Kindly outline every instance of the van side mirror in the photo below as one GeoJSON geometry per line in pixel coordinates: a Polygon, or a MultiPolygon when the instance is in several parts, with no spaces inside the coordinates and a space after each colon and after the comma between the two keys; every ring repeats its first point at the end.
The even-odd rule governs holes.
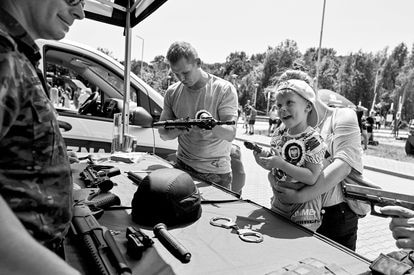
{"type": "Polygon", "coordinates": [[[130,110],[130,124],[143,127],[148,128],[152,127],[153,118],[152,117],[148,112],[147,110],[146,110],[142,107],[137,107],[132,110],[130,110]]]}

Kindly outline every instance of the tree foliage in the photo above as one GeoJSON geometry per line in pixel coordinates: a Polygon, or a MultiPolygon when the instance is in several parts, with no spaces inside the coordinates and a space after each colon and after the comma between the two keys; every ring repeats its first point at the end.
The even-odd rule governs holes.
{"type": "MultiPolygon", "coordinates": [[[[407,120],[414,117],[414,43],[409,51],[407,46],[403,43],[396,46],[389,55],[388,47],[376,53],[368,53],[360,51],[344,56],[338,56],[335,50],[331,48],[322,48],[320,61],[318,65],[318,48],[308,48],[303,55],[300,51],[297,44],[294,40],[286,39],[274,47],[268,47],[267,52],[254,54],[249,57],[245,52],[231,52],[224,63],[203,64],[203,70],[228,80],[234,84],[238,92],[240,105],[244,105],[249,100],[253,101],[256,93],[256,109],[266,111],[268,102],[267,94],[277,83],[281,74],[288,69],[299,69],[308,73],[311,77],[315,78],[319,67],[318,88],[333,90],[343,95],[357,105],[360,103],[369,110],[373,104],[375,109],[384,115],[390,112],[395,114],[398,110],[398,102],[400,97],[404,103],[401,114],[402,118],[407,120]]],[[[168,63],[163,55],[158,55],[149,64],[134,60],[131,64],[131,70],[145,81],[163,95],[169,84],[177,81],[170,71],[168,63]]],[[[100,48],[101,52],[112,55],[110,51],[100,48]]]]}

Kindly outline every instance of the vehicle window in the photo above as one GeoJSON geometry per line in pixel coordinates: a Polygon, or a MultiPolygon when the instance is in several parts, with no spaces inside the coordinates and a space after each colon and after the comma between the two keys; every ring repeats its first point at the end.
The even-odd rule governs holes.
{"type": "MultiPolygon", "coordinates": [[[[114,113],[118,112],[122,112],[120,100],[122,101],[124,85],[123,78],[114,73],[99,63],[98,61],[87,58],[83,55],[57,48],[51,47],[46,47],[44,55],[45,68],[45,72],[50,89],[52,102],[61,113],[63,111],[105,118],[112,118],[114,113]],[[82,104],[95,94],[97,95],[94,99],[94,104],[90,106],[82,113],[82,104]]],[[[152,114],[148,97],[145,93],[131,86],[131,99],[132,105],[143,107],[152,114]]]]}
{"type": "MultiPolygon", "coordinates": [[[[98,60],[101,57],[89,57],[83,54],[73,51],[48,45],[44,49],[43,57],[44,55],[45,73],[50,89],[53,101],[59,112],[65,111],[67,112],[78,113],[84,102],[93,95],[97,94],[95,104],[86,110],[84,114],[91,116],[105,118],[113,118],[113,113],[123,111],[107,107],[122,106],[118,101],[123,99],[124,84],[123,75],[119,75],[98,60]],[[115,99],[118,103],[114,104],[115,99]]],[[[147,110],[155,120],[159,119],[162,110],[162,106],[158,106],[149,96],[146,92],[131,84],[130,92],[132,105],[140,106],[147,110]]]]}

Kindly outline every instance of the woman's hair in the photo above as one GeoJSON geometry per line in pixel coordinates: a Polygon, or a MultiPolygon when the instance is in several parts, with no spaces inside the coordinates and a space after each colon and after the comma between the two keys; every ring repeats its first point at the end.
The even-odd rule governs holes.
{"type": "Polygon", "coordinates": [[[177,62],[182,58],[184,58],[188,60],[189,61],[194,61],[198,58],[198,54],[194,47],[189,43],[187,42],[179,41],[173,43],[168,50],[167,55],[166,54],[167,59],[171,64],[175,64],[177,62]]]}
{"type": "Polygon", "coordinates": [[[280,83],[281,82],[286,81],[291,79],[295,79],[304,81],[309,85],[312,87],[313,85],[313,81],[311,77],[306,73],[302,71],[298,70],[287,70],[281,75],[278,82],[280,83]]]}

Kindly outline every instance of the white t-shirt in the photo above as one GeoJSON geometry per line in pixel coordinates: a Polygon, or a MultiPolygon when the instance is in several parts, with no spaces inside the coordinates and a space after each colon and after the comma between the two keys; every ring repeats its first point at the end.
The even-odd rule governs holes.
{"type": "Polygon", "coordinates": [[[279,118],[278,115],[278,114],[277,110],[272,111],[272,109],[269,113],[269,117],[271,120],[275,120],[279,118]]]}
{"type": "MultiPolygon", "coordinates": [[[[192,90],[187,88],[179,82],[172,85],[167,91],[164,98],[164,103],[163,116],[165,119],[194,118],[197,112],[201,110],[207,110],[216,120],[223,120],[222,118],[226,116],[232,116],[237,117],[238,101],[236,89],[230,82],[209,74],[209,78],[205,86],[198,90],[192,90]]],[[[230,158],[231,142],[217,138],[209,130],[201,132],[199,131],[194,131],[190,130],[188,133],[180,135],[178,138],[179,147],[178,145],[177,157],[186,164],[201,173],[211,173],[222,174],[231,172],[230,158]]]]}
{"type": "MultiPolygon", "coordinates": [[[[322,126],[320,132],[327,146],[327,151],[330,156],[328,161],[333,161],[335,159],[340,159],[348,164],[359,173],[362,173],[363,169],[362,156],[361,137],[356,114],[352,109],[346,108],[335,108],[332,114],[326,118],[325,122],[322,126]]],[[[335,187],[323,195],[323,206],[330,206],[335,205],[344,201],[343,193],[341,187],[341,183],[338,183],[335,187]]],[[[329,162],[325,164],[325,166],[329,165],[329,162]]]]}

